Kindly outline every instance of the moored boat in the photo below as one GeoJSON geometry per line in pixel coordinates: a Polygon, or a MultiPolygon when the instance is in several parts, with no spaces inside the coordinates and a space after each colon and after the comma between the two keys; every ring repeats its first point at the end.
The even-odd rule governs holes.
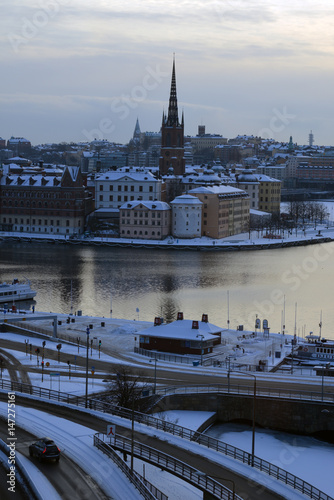
{"type": "Polygon", "coordinates": [[[310,363],[313,362],[318,363],[319,361],[330,362],[334,362],[334,341],[323,338],[319,335],[314,335],[311,331],[310,335],[306,336],[306,341],[298,344],[298,347],[294,351],[294,358],[302,362],[306,362],[310,363]]]}
{"type": "Polygon", "coordinates": [[[13,302],[32,299],[36,296],[37,292],[31,289],[30,280],[20,281],[16,278],[11,282],[13,283],[8,283],[4,282],[0,284],[0,303],[5,303],[12,304],[13,302]]]}

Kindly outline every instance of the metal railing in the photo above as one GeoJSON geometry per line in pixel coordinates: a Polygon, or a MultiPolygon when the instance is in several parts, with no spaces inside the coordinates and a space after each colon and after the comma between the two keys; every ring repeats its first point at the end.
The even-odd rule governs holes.
{"type": "MultiPolygon", "coordinates": [[[[88,398],[88,408],[92,410],[104,412],[131,420],[132,418],[137,422],[180,437],[190,441],[194,441],[211,449],[240,461],[245,464],[249,465],[253,464],[253,467],[290,486],[306,495],[310,498],[316,500],[334,500],[334,499],[309,483],[297,477],[283,469],[268,462],[245,451],[196,431],[185,428],[176,424],[153,417],[149,415],[116,406],[109,403],[88,398]]],[[[0,382],[0,389],[5,389],[13,391],[25,393],[39,397],[57,401],[78,406],[85,407],[85,396],[74,396],[69,394],[32,386],[23,383],[7,381],[2,379],[0,382]]]]}
{"type": "Polygon", "coordinates": [[[129,480],[138,490],[141,494],[145,500],[168,500],[168,497],[147,480],[143,478],[137,473],[134,471],[132,471],[125,461],[121,459],[121,458],[110,445],[100,438],[100,434],[94,434],[94,445],[98,448],[110,458],[114,461],[114,462],[126,476],[129,480]]]}
{"type": "Polygon", "coordinates": [[[153,448],[136,441],[131,441],[131,439],[117,435],[113,438],[109,438],[104,434],[99,434],[94,435],[94,444],[100,442],[110,449],[114,448],[129,453],[133,452],[133,455],[165,470],[173,474],[195,486],[224,500],[243,500],[237,494],[233,495],[232,491],[208,476],[204,476],[201,472],[181,461],[173,457],[153,448]],[[107,438],[108,442],[104,442],[107,438]]]}

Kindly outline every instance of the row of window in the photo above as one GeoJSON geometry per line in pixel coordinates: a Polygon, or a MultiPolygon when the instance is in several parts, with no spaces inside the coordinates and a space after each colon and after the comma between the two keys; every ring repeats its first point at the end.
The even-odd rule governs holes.
{"type": "MultiPolygon", "coordinates": [[[[121,191],[127,192],[129,191],[134,192],[135,190],[135,186],[133,185],[130,186],[126,185],[118,185],[116,190],[120,192],[121,191]]],[[[150,185],[148,187],[148,192],[153,192],[153,187],[154,186],[150,185]]],[[[109,187],[109,191],[114,191],[114,185],[110,184],[109,187]]],[[[138,191],[141,192],[143,192],[143,186],[141,185],[138,186],[138,191]]],[[[99,190],[102,191],[104,190],[104,185],[102,184],[99,185],[99,190]]]]}
{"type": "MultiPolygon", "coordinates": [[[[47,226],[60,226],[60,220],[55,220],[56,224],[54,224],[54,220],[49,220],[45,219],[44,221],[41,219],[30,219],[32,220],[26,219],[26,225],[28,226],[32,225],[47,226]]],[[[4,224],[8,223],[9,224],[24,224],[24,220],[22,217],[20,220],[17,218],[12,219],[11,217],[7,218],[3,216],[2,223],[4,224]]],[[[65,226],[70,226],[70,220],[67,219],[65,223],[67,225],[65,226]]],[[[77,225],[79,226],[81,225],[81,221],[77,219],[77,225]]]]}
{"type": "MultiPolygon", "coordinates": [[[[133,195],[129,197],[125,195],[123,197],[123,201],[121,195],[118,195],[117,197],[117,201],[121,202],[122,201],[126,202],[129,201],[133,201],[136,199],[133,195]]],[[[109,201],[111,202],[116,201],[116,195],[115,197],[115,201],[113,195],[109,195],[109,201]]],[[[99,195],[99,201],[101,202],[106,201],[108,200],[105,200],[103,195],[99,195]]],[[[153,196],[149,196],[148,200],[151,201],[153,201],[153,196]]]]}
{"type": "MultiPolygon", "coordinates": [[[[31,208],[29,207],[36,208],[55,208],[59,209],[60,208],[60,204],[58,201],[55,205],[52,201],[49,205],[46,201],[43,205],[42,202],[37,202],[37,203],[33,201],[30,206],[30,202],[28,200],[25,204],[22,200],[20,203],[16,200],[13,203],[12,200],[8,200],[3,199],[2,204],[5,207],[20,207],[25,208],[23,207],[31,208]]],[[[63,205],[61,206],[65,206],[65,208],[70,208],[70,204],[71,203],[67,202],[63,205]]]]}
{"type": "Polygon", "coordinates": [[[4,191],[3,189],[2,194],[3,197],[24,198],[32,198],[65,199],[74,199],[74,193],[70,192],[64,193],[57,192],[50,193],[52,192],[38,191],[4,191]]]}
{"type": "MultiPolygon", "coordinates": [[[[142,236],[140,235],[146,236],[150,235],[152,236],[156,236],[154,235],[160,236],[160,231],[157,231],[155,234],[155,231],[151,231],[150,234],[148,231],[144,231],[144,232],[140,230],[141,231],[134,230],[133,233],[133,235],[137,235],[142,236]]],[[[123,229],[121,232],[122,235],[130,235],[131,233],[130,229],[129,231],[128,229],[127,231],[123,229]]]]}
{"type": "MultiPolygon", "coordinates": [[[[144,221],[144,224],[143,224],[143,220],[138,220],[140,221],[135,220],[131,222],[130,223],[130,219],[122,219],[122,224],[126,224],[125,223],[129,225],[149,225],[147,220],[144,221]]],[[[150,222],[150,225],[155,226],[155,225],[160,226],[161,224],[161,222],[159,221],[157,221],[157,225],[155,220],[154,220],[150,222]]]]}

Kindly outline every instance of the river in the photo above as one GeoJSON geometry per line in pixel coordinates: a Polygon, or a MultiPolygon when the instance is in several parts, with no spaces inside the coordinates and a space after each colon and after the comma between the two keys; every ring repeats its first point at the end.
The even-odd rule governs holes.
{"type": "Polygon", "coordinates": [[[208,314],[210,322],[225,327],[229,318],[231,329],[243,324],[244,329],[253,329],[257,314],[261,320],[268,319],[271,332],[281,331],[284,323],[286,333],[294,333],[294,329],[301,336],[310,332],[319,333],[319,322],[322,315],[322,332],[325,337],[334,338],[333,328],[334,320],[333,296],[334,268],[334,242],[303,247],[259,251],[211,252],[156,250],[34,243],[2,242],[0,246],[0,281],[9,281],[15,278],[28,278],[37,292],[35,309],[39,311],[66,313],[81,311],[83,315],[110,317],[111,308],[113,317],[153,321],[155,316],[161,316],[167,321],[174,320],[178,311],[182,311],[187,319],[201,319],[202,312],[208,314]]]}

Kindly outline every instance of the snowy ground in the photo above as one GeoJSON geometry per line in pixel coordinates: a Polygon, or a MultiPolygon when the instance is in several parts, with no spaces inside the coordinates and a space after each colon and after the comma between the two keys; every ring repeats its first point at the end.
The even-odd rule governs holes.
{"type": "MultiPolygon", "coordinates": [[[[16,406],[16,425],[22,427],[37,436],[50,435],[60,446],[61,450],[80,465],[88,474],[96,480],[117,500],[130,500],[140,498],[124,478],[115,465],[93,446],[93,430],[68,421],[64,419],[29,408],[16,406]]],[[[202,455],[246,477],[250,475],[249,467],[228,457],[223,456],[194,442],[190,442],[176,436],[136,423],[135,429],[148,435],[155,436],[181,447],[202,455]]],[[[186,483],[163,472],[158,468],[145,465],[145,477],[173,500],[199,500],[203,498],[203,494],[186,483]]],[[[304,496],[281,483],[272,479],[260,472],[251,469],[251,477],[260,484],[268,485],[285,498],[291,500],[304,499],[304,496]]],[[[130,428],[132,423],[119,417],[109,417],[102,413],[96,413],[108,423],[115,423],[117,432],[117,424],[130,428]]],[[[185,415],[173,413],[171,419],[178,418],[180,425],[185,417],[190,428],[197,424],[198,420],[196,412],[192,412],[196,423],[191,423],[191,416],[188,411],[185,415]]],[[[6,418],[7,414],[7,404],[0,402],[0,415],[6,418]]],[[[143,461],[135,461],[139,473],[143,474],[143,461]]]]}

